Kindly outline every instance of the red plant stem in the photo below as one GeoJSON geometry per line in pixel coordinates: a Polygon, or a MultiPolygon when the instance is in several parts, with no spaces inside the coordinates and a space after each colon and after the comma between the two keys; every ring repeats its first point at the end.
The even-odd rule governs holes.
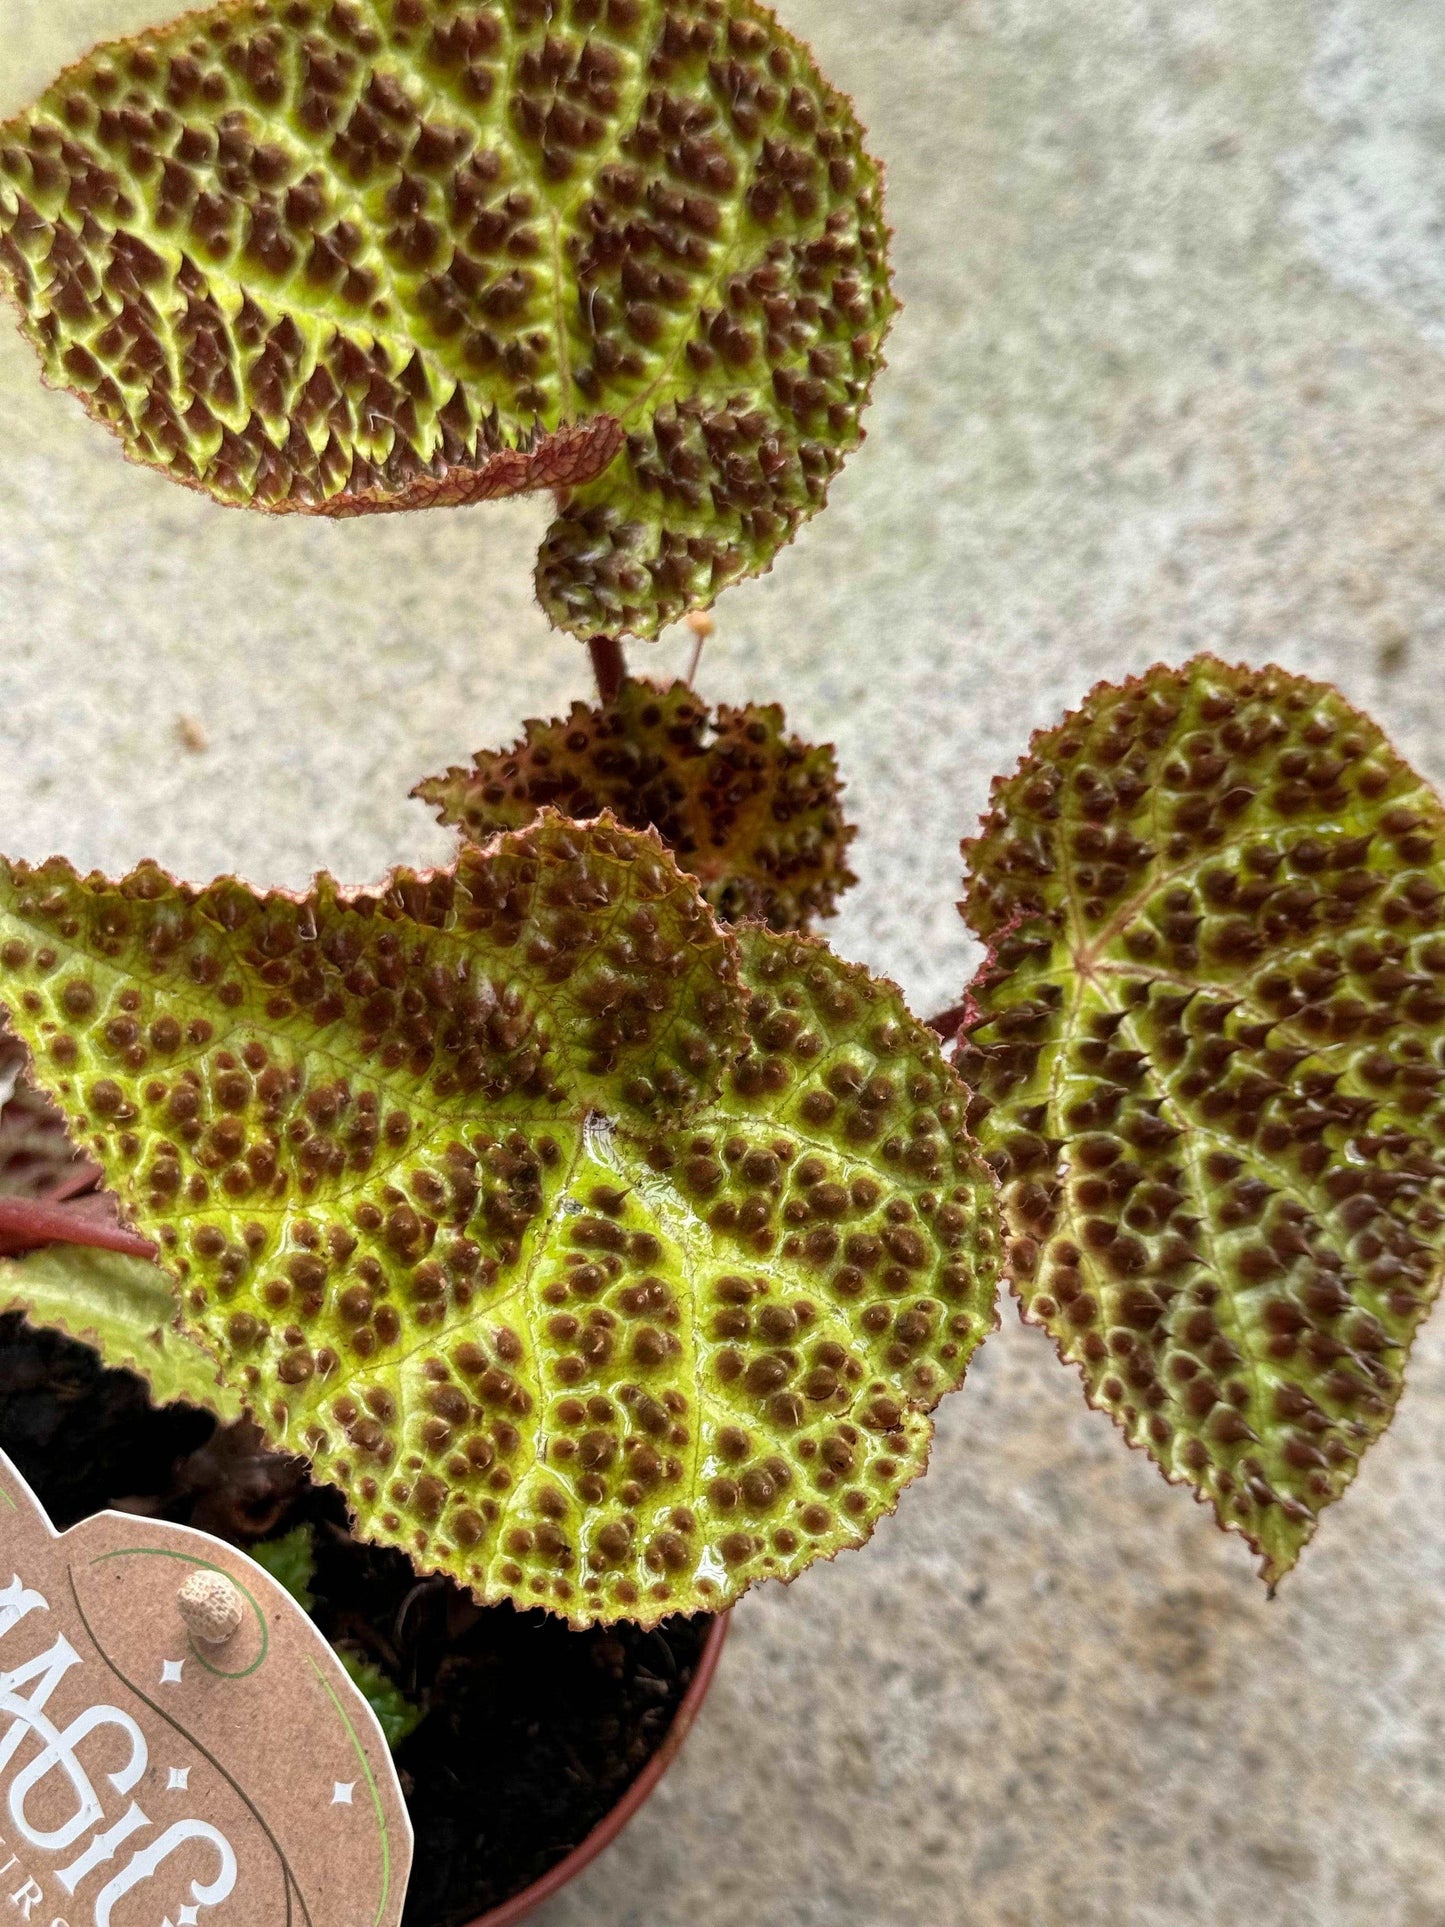
{"type": "Polygon", "coordinates": [[[68,1204],[6,1196],[0,1198],[0,1255],[17,1255],[48,1244],[61,1243],[106,1250],[138,1258],[155,1259],[157,1248],[152,1242],[119,1226],[92,1221],[68,1204]]]}
{"type": "Polygon", "coordinates": [[[601,703],[605,707],[609,707],[616,702],[627,676],[626,658],[620,641],[615,638],[600,635],[590,638],[588,645],[601,703]]]}
{"type": "Polygon", "coordinates": [[[73,1171],[47,1193],[46,1202],[59,1203],[96,1189],[101,1183],[103,1176],[101,1168],[93,1164],[83,1163],[77,1165],[73,1171]]]}

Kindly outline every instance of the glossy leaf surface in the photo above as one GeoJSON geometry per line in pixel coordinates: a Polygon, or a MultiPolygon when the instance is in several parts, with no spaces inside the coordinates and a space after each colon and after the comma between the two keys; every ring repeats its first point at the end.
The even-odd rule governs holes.
{"type": "Polygon", "coordinates": [[[609,810],[631,828],[656,830],[681,867],[699,880],[708,903],[730,922],[749,916],[784,931],[807,927],[814,916],[831,914],[841,893],[857,881],[844,860],[856,830],[841,815],[841,785],[832,746],[813,747],[785,734],[784,713],[775,705],[709,710],[683,682],[664,689],[642,680],[628,680],[615,704],[602,708],[576,703],[566,720],[528,722],[523,740],[507,751],[479,753],[470,768],[454,768],[413,792],[435,808],[440,820],[477,842],[531,823],[546,806],[580,820],[609,810]]]}
{"type": "Polygon", "coordinates": [[[1017,774],[997,784],[980,836],[965,845],[970,875],[964,915],[995,954],[978,980],[958,1063],[978,1094],[971,1117],[1002,1180],[1013,1279],[1026,1311],[1082,1370],[1088,1394],[1175,1480],[1187,1483],[1256,1548],[1271,1584],[1287,1570],[1395,1412],[1412,1337],[1438,1289],[1445,1192],[1445,816],[1434,793],[1333,689],[1279,671],[1231,668],[1207,657],[1117,688],[1100,684],[1075,716],[1035,739],[1017,774]]]}
{"type": "Polygon", "coordinates": [[[73,1129],[179,1283],[182,1323],[213,1350],[276,1446],[301,1451],[349,1496],[361,1530],[493,1598],[543,1604],[581,1621],[723,1606],[755,1578],[786,1576],[865,1537],[926,1460],[933,1409],[993,1320],[997,1254],[994,1186],[963,1131],[963,1091],[895,992],[806,939],[724,931],[654,837],[554,818],[462,856],[454,872],[395,876],[378,892],[345,896],[325,877],[304,902],[226,882],[195,892],[148,868],[117,885],[54,865],[0,869],[0,995],[73,1129]]]}
{"type": "Polygon", "coordinates": [[[336,515],[469,503],[540,487],[558,491],[558,516],[542,549],[537,588],[551,619],[578,634],[651,634],[739,577],[762,570],[824,500],[829,481],[853,446],[892,312],[878,174],[851,109],[762,6],[736,0],[242,0],[98,50],[0,132],[0,271],[52,383],[72,388],[136,458],[229,504],[336,515]]]}

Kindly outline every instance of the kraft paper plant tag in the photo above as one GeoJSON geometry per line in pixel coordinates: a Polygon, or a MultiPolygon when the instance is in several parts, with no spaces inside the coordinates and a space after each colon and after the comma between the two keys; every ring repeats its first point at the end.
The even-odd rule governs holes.
{"type": "Polygon", "coordinates": [[[59,1536],[24,1480],[0,1453],[0,1919],[48,1927],[400,1927],[413,1835],[381,1727],[324,1639],[289,1594],[236,1548],[187,1528],[115,1513],[100,1514],[59,1536]]]}

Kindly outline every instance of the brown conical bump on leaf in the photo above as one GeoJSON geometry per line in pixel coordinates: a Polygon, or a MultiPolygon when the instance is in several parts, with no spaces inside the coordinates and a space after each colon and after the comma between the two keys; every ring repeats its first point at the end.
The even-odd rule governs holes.
{"type": "Polygon", "coordinates": [[[626,681],[616,703],[602,708],[576,703],[567,719],[528,722],[522,740],[505,752],[478,752],[470,769],[455,767],[412,792],[433,806],[441,820],[477,842],[530,823],[548,806],[578,820],[610,811],[633,829],[655,828],[682,868],[698,879],[712,908],[731,921],[753,917],[785,932],[832,913],[839,895],[857,880],[844,859],[856,831],[841,815],[841,785],[832,746],[813,747],[785,734],[785,717],[778,706],[710,709],[681,681],[666,689],[640,679],[626,681]]]}
{"type": "Polygon", "coordinates": [[[830,481],[854,446],[893,312],[879,174],[850,104],[820,77],[808,52],[751,0],[231,0],[91,54],[0,131],[0,276],[52,383],[72,389],[137,459],[227,504],[331,515],[472,502],[522,489],[555,488],[559,514],[542,548],[537,589],[552,620],[578,634],[647,635],[762,569],[824,501],[830,481]]]}
{"type": "Polygon", "coordinates": [[[1395,1410],[1411,1340],[1438,1289],[1445,1193],[1445,815],[1435,794],[1335,690],[1271,668],[1229,667],[1207,656],[1117,687],[1101,684],[1062,726],[1036,736],[1017,773],[997,784],[980,835],[964,845],[970,873],[964,916],[997,956],[975,985],[977,1009],[957,1061],[977,1094],[970,1116],[1002,1181],[1012,1278],[1028,1318],[1046,1327],[1083,1373],[1089,1398],[1258,1551],[1271,1585],[1288,1570],[1395,1410]]]}
{"type": "Polygon", "coordinates": [[[580,1621],[725,1607],[745,1586],[862,1542],[925,1462],[933,1409],[993,1322],[1000,1242],[993,1179],[964,1131],[965,1092],[895,990],[804,938],[722,929],[655,836],[546,814],[527,830],[463,851],[454,872],[396,875],[375,892],[345,894],[326,877],[301,901],[224,882],[197,891],[146,867],[119,885],[49,865],[0,865],[0,1000],[34,1055],[34,1068],[179,1286],[180,1328],[210,1349],[278,1448],[300,1451],[348,1495],[361,1531],[492,1598],[544,1605],[580,1621]]]}

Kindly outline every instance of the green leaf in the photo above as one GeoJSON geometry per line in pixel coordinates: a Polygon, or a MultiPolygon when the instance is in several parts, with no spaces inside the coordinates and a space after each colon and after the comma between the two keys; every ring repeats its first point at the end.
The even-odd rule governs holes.
{"type": "Polygon", "coordinates": [[[315,1577],[316,1565],[313,1530],[309,1524],[302,1524],[280,1538],[260,1542],[247,1548],[249,1556],[259,1564],[292,1596],[305,1612],[310,1614],[315,1602],[311,1588],[315,1577]]]}
{"type": "Polygon", "coordinates": [[[137,459],[228,504],[333,515],[463,504],[537,488],[557,491],[558,514],[542,548],[537,590],[552,620],[577,634],[648,635],[771,561],[824,501],[830,480],[853,447],[892,313],[879,176],[849,103],[822,80],[807,52],[750,0],[243,0],[97,50],[0,131],[0,274],[52,383],[71,388],[137,459]]]}
{"type": "Polygon", "coordinates": [[[176,1330],[177,1306],[173,1283],[161,1270],[145,1261],[109,1252],[55,1244],[16,1260],[0,1260],[0,1312],[22,1311],[34,1326],[52,1327],[95,1349],[109,1368],[129,1370],[146,1380],[156,1405],[182,1402],[208,1409],[227,1422],[241,1417],[241,1401],[236,1389],[220,1385],[218,1367],[200,1343],[176,1330]]]}
{"type": "Polygon", "coordinates": [[[803,938],[723,931],[654,836],[547,817],[436,874],[397,873],[378,891],[346,897],[325,877],[304,901],[223,882],[197,892],[148,867],[118,886],[53,864],[0,866],[0,992],[44,1082],[180,1285],[182,1321],[216,1351],[276,1447],[300,1451],[348,1494],[361,1530],[491,1598],[543,1604],[580,1622],[724,1607],[748,1585],[863,1541],[925,1462],[933,1410],[993,1321],[998,1244],[993,1183],[962,1128],[963,1090],[894,990],[803,938]]]}
{"type": "MultiPolygon", "coordinates": [[[[372,1707],[390,1748],[394,1751],[419,1727],[423,1716],[382,1668],[343,1643],[333,1647],[342,1665],[372,1707]]],[[[250,1546],[249,1555],[283,1586],[309,1616],[316,1602],[311,1589],[316,1573],[314,1531],[305,1523],[280,1538],[250,1546]]]]}
{"type": "Polygon", "coordinates": [[[997,784],[980,836],[964,846],[971,873],[964,915],[993,953],[976,984],[958,1066],[979,1093],[970,1115],[1002,1180],[1012,1278],[1026,1312],[1082,1370],[1087,1392],[1174,1481],[1187,1483],[1257,1550],[1271,1585],[1288,1570],[1395,1411],[1411,1341],[1438,1288],[1445,1201],[1445,815],[1435,794],[1335,690],[1271,668],[1255,671],[1203,657],[1117,688],[1101,683],[1077,714],[1035,739],[1017,774],[997,784]]]}
{"type": "Polygon", "coordinates": [[[390,1749],[394,1752],[420,1725],[424,1716],[378,1664],[359,1656],[345,1645],[338,1645],[334,1650],[349,1676],[371,1706],[390,1749]]]}
{"type": "Polygon", "coordinates": [[[470,769],[454,768],[413,791],[475,843],[530,824],[549,805],[578,820],[610,811],[632,829],[655,829],[682,867],[701,882],[706,900],[728,921],[755,917],[782,931],[805,928],[814,916],[832,914],[838,896],[856,881],[844,858],[856,830],[841,816],[841,785],[832,746],[811,747],[785,734],[785,717],[778,706],[708,709],[682,681],[664,689],[643,680],[627,680],[615,704],[601,708],[575,703],[566,720],[527,722],[523,739],[507,751],[478,753],[470,769]]]}

